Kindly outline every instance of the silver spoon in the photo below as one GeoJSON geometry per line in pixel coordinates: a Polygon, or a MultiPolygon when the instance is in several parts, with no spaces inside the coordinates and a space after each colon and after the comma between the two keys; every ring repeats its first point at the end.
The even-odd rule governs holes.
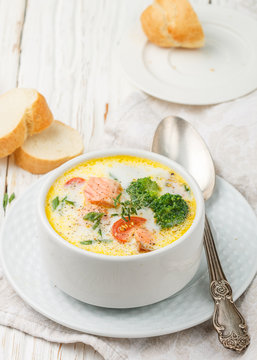
{"type": "MultiPolygon", "coordinates": [[[[202,191],[205,200],[209,199],[213,192],[215,184],[215,171],[213,161],[205,143],[199,134],[190,123],[179,117],[170,116],[163,119],[157,127],[153,140],[152,147],[152,151],[163,155],[181,164],[194,177],[202,191]]],[[[250,342],[250,338],[247,332],[247,328],[245,320],[233,302],[232,294],[232,290],[225,276],[221,266],[207,217],[206,216],[204,235],[204,245],[208,264],[210,279],[210,292],[214,302],[213,324],[218,334],[219,339],[224,347],[240,352],[246,348],[250,342]]]]}

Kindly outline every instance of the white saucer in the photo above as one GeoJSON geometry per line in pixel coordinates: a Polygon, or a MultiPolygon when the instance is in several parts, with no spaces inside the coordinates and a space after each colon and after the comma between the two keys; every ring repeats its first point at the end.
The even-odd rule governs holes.
{"type": "Polygon", "coordinates": [[[206,39],[206,45],[201,49],[194,50],[178,48],[169,49],[161,48],[148,42],[146,37],[142,30],[140,22],[122,39],[120,47],[122,65],[129,78],[138,88],[155,97],[172,102],[184,104],[200,105],[213,104],[234,99],[244,95],[257,88],[257,42],[256,38],[257,30],[257,21],[246,15],[231,9],[213,5],[196,7],[196,11],[202,24],[206,39]]]}
{"type": "MultiPolygon", "coordinates": [[[[198,273],[185,288],[175,295],[163,301],[150,306],[126,310],[110,309],[95,307],[78,301],[60,291],[50,283],[43,266],[38,245],[37,227],[35,203],[42,183],[42,178],[22,195],[12,207],[3,227],[1,237],[1,260],[5,274],[14,289],[30,306],[47,317],[63,325],[83,332],[105,336],[130,338],[155,336],[171,333],[197,325],[211,317],[213,310],[213,303],[209,293],[209,284],[208,273],[204,255],[198,273]]],[[[221,261],[228,279],[232,286],[235,300],[239,297],[251,282],[257,270],[257,221],[253,211],[242,195],[224,180],[217,178],[217,184],[214,195],[207,204],[207,212],[212,225],[221,261]]]]}

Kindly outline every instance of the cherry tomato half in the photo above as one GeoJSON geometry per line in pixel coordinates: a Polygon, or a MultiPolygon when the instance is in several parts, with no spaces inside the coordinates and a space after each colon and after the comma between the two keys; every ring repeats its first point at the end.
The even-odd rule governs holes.
{"type": "Polygon", "coordinates": [[[80,177],[75,177],[70,179],[64,184],[66,185],[70,185],[81,184],[85,182],[85,179],[80,177]]]}
{"type": "Polygon", "coordinates": [[[127,220],[126,222],[124,219],[120,219],[113,224],[112,229],[112,235],[119,241],[123,243],[127,242],[129,238],[131,231],[141,226],[146,222],[145,218],[135,216],[131,216],[130,219],[126,218],[127,220]]]}

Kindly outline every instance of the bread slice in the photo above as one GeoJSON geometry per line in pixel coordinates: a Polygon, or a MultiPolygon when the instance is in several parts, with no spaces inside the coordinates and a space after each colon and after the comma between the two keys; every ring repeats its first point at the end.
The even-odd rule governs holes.
{"type": "Polygon", "coordinates": [[[16,164],[28,171],[35,174],[42,174],[54,169],[69,160],[83,153],[83,143],[81,135],[74,129],[66,125],[59,121],[55,120],[50,127],[39,133],[28,138],[22,146],[15,151],[14,156],[16,164]]]}
{"type": "Polygon", "coordinates": [[[28,136],[39,132],[48,127],[53,122],[53,116],[44,97],[40,93],[33,89],[15,88],[0,96],[0,158],[7,156],[12,153],[16,149],[21,146],[28,136]]]}
{"type": "Polygon", "coordinates": [[[149,41],[161,47],[174,47],[197,48],[204,46],[204,35],[202,27],[194,10],[188,0],[155,0],[154,3],[144,10],[141,16],[141,22],[143,30],[148,38],[149,41]]]}

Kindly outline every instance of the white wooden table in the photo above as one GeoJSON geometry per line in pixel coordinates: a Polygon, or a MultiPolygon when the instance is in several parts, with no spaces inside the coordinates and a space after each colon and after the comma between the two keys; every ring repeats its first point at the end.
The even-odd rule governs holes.
{"type": "MultiPolygon", "coordinates": [[[[0,94],[14,87],[32,87],[43,93],[47,100],[56,118],[78,129],[84,135],[85,151],[89,146],[89,140],[102,136],[104,120],[108,119],[121,102],[133,89],[126,79],[120,68],[117,46],[123,32],[138,20],[141,12],[151,0],[0,0],[0,94]]],[[[9,360],[24,359],[28,360],[47,359],[79,359],[101,359],[102,357],[91,348],[82,344],[66,345],[51,343],[30,336],[16,330],[0,326],[0,359],[9,360]]],[[[0,160],[0,201],[2,202],[4,192],[13,193],[19,197],[30,184],[37,180],[38,176],[32,175],[18,168],[14,165],[12,157],[0,160]]],[[[2,206],[0,206],[0,226],[4,216],[2,206]]],[[[199,0],[198,2],[207,3],[209,0],[199,0]]]]}

